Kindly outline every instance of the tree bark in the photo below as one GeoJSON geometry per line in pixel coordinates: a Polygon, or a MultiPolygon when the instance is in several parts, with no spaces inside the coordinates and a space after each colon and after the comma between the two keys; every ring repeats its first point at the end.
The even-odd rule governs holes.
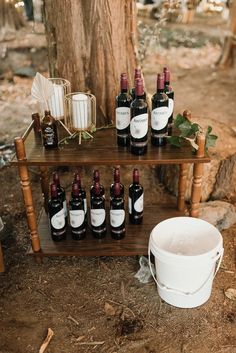
{"type": "Polygon", "coordinates": [[[218,66],[222,68],[232,67],[234,64],[234,53],[236,45],[236,0],[234,0],[231,6],[230,13],[229,28],[228,32],[225,36],[224,43],[221,55],[217,63],[218,66]]]}
{"type": "Polygon", "coordinates": [[[90,92],[96,96],[97,104],[97,125],[109,124],[114,119],[115,105],[115,98],[119,89],[119,77],[122,72],[127,72],[129,79],[133,78],[133,73],[136,63],[135,49],[136,31],[136,9],[134,0],[44,0],[46,32],[49,54],[49,69],[51,77],[62,77],[68,79],[71,83],[72,87],[72,91],[90,92]]]}
{"type": "Polygon", "coordinates": [[[0,42],[2,41],[6,41],[15,39],[16,32],[19,28],[24,26],[24,22],[22,14],[18,12],[14,5],[16,4],[13,2],[8,2],[5,0],[0,0],[0,42]]]}

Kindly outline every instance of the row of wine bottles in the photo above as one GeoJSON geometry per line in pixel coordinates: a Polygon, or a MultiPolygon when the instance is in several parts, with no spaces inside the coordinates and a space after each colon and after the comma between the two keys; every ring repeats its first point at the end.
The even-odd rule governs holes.
{"type": "MultiPolygon", "coordinates": [[[[52,240],[59,241],[66,239],[67,225],[69,223],[71,233],[73,239],[78,240],[83,239],[86,235],[86,229],[88,225],[87,204],[86,191],[81,185],[81,178],[79,174],[75,172],[69,204],[69,212],[67,210],[67,206],[65,190],[61,185],[58,173],[54,171],[53,176],[53,181],[50,186],[51,195],[48,204],[48,209],[52,240]],[[69,214],[69,222],[67,219],[69,214]]],[[[107,230],[105,199],[105,191],[104,187],[100,182],[100,174],[98,170],[94,170],[92,184],[90,188],[90,226],[94,237],[100,239],[106,236],[107,230]]],[[[114,168],[114,180],[110,187],[110,196],[109,219],[111,236],[115,239],[122,239],[125,235],[125,212],[124,186],[120,181],[120,172],[119,168],[114,168]]],[[[134,224],[141,224],[143,217],[143,188],[139,181],[139,173],[138,169],[133,169],[133,181],[129,188],[129,199],[128,203],[129,215],[129,221],[134,224]]]]}
{"type": "MultiPolygon", "coordinates": [[[[146,99],[141,71],[140,69],[135,69],[135,86],[129,92],[128,87],[127,73],[122,73],[120,79],[120,92],[116,99],[116,118],[117,144],[120,146],[130,146],[131,153],[138,155],[142,155],[147,152],[148,138],[148,105],[146,99]]],[[[174,103],[174,92],[170,84],[170,73],[169,69],[165,67],[162,74],[157,74],[157,86],[156,93],[152,96],[151,117],[151,143],[155,146],[162,146],[166,144],[167,138],[172,132],[172,127],[174,103]]]]}

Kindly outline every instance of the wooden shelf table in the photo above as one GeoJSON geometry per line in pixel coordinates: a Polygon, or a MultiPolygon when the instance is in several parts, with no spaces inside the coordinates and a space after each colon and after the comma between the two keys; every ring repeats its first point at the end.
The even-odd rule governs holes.
{"type": "Polygon", "coordinates": [[[80,146],[77,141],[71,140],[69,144],[63,145],[58,149],[50,150],[45,150],[42,145],[40,137],[34,131],[32,122],[23,136],[15,139],[16,155],[12,161],[12,165],[18,166],[19,173],[30,234],[32,247],[29,253],[35,255],[38,260],[45,256],[125,256],[147,254],[148,241],[151,230],[160,221],[170,217],[185,215],[185,202],[184,198],[186,186],[187,163],[194,164],[190,214],[193,218],[198,216],[203,168],[203,164],[209,162],[210,158],[204,154],[205,139],[199,134],[198,142],[199,148],[196,154],[192,153],[191,145],[179,148],[168,145],[161,147],[153,147],[149,142],[147,155],[139,156],[134,156],[125,148],[118,147],[116,143],[116,129],[107,129],[96,131],[94,139],[84,140],[80,146]],[[56,166],[109,165],[113,166],[132,165],[159,165],[163,164],[179,164],[179,180],[177,205],[167,205],[151,206],[145,205],[143,225],[132,225],[127,223],[126,237],[119,241],[112,239],[108,231],[106,238],[100,240],[94,239],[89,228],[85,239],[81,241],[72,240],[69,233],[65,241],[58,243],[51,240],[48,218],[46,214],[49,188],[48,166],[56,166]],[[37,223],[28,171],[28,166],[38,166],[41,173],[41,184],[45,207],[37,223]]]}

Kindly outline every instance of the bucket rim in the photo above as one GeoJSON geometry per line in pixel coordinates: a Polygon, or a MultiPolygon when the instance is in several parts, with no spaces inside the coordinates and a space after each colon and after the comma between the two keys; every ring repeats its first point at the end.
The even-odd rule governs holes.
{"type": "Polygon", "coordinates": [[[188,259],[190,258],[199,260],[201,258],[208,257],[210,261],[209,255],[212,254],[212,258],[214,258],[216,254],[217,253],[222,251],[223,247],[223,239],[221,234],[217,228],[210,223],[204,220],[198,218],[186,216],[182,216],[180,217],[174,217],[166,219],[158,223],[152,230],[149,238],[149,242],[148,246],[153,254],[156,255],[157,253],[161,255],[170,256],[180,259],[188,259]],[[193,254],[189,255],[187,254],[177,254],[173,252],[168,251],[159,247],[157,248],[153,235],[155,230],[162,224],[164,223],[168,223],[168,221],[177,220],[175,219],[181,220],[179,219],[190,220],[196,220],[206,224],[215,230],[219,240],[216,246],[213,248],[200,254],[193,254]]]}

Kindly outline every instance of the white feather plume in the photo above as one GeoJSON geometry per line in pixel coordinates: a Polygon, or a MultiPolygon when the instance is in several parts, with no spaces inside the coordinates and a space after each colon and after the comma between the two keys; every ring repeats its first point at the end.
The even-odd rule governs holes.
{"type": "Polygon", "coordinates": [[[32,87],[31,90],[31,95],[39,102],[43,104],[45,110],[48,110],[48,99],[54,94],[53,83],[46,78],[44,76],[37,72],[37,73],[33,81],[32,87]]]}

